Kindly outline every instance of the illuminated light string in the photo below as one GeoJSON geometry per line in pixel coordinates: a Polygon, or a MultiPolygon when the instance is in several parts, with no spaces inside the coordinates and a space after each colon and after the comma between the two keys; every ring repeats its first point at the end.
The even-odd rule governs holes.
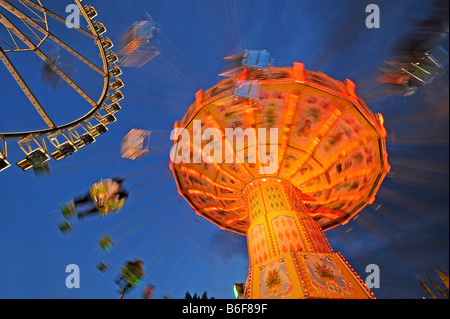
{"type": "Polygon", "coordinates": [[[338,178],[331,183],[324,187],[318,186],[301,186],[302,184],[299,185],[299,188],[301,188],[303,193],[312,193],[320,191],[326,191],[330,190],[340,184],[356,179],[361,178],[359,177],[369,176],[373,173],[372,169],[368,168],[370,169],[357,170],[352,173],[348,174],[347,176],[338,178]]]}
{"type": "Polygon", "coordinates": [[[187,189],[189,190],[185,190],[190,194],[203,195],[219,200],[226,200],[224,201],[231,200],[235,200],[240,198],[239,196],[237,197],[231,197],[217,196],[208,192],[199,190],[191,189],[187,189]]]}
{"type": "MultiPolygon", "coordinates": [[[[341,229],[337,230],[331,230],[335,235],[345,243],[347,243],[346,248],[352,256],[353,264],[359,264],[362,268],[361,273],[364,274],[365,266],[373,263],[373,260],[369,260],[366,258],[366,254],[361,254],[354,245],[354,240],[357,239],[352,237],[351,233],[347,235],[341,232],[341,229]]],[[[343,256],[340,252],[336,252],[338,256],[345,265],[350,269],[351,269],[354,276],[367,291],[370,294],[371,298],[375,298],[374,293],[367,285],[361,276],[357,274],[353,267],[349,263],[343,256]]],[[[394,260],[397,256],[394,254],[392,257],[394,260]]],[[[366,242],[362,244],[366,247],[366,242]]]]}
{"type": "MultiPolygon", "coordinates": [[[[214,167],[225,175],[229,178],[235,181],[241,181],[235,177],[222,168],[219,164],[215,162],[212,157],[207,156],[208,159],[214,167]]],[[[200,158],[205,155],[200,147],[194,143],[192,144],[191,145],[193,154],[197,154],[199,158],[200,158]]],[[[218,184],[206,176],[201,174],[199,177],[204,179],[206,178],[211,183],[216,186],[227,189],[226,186],[218,186],[223,184],[218,184]]],[[[193,170],[189,172],[193,173],[193,170]]],[[[208,120],[212,120],[211,118],[208,120]]],[[[182,167],[183,171],[184,167],[182,167]]],[[[223,131],[222,134],[223,136],[223,131]]]]}
{"type": "MultiPolygon", "coordinates": [[[[180,171],[185,172],[202,179],[213,185],[224,189],[234,191],[239,189],[236,188],[232,188],[220,183],[214,181],[210,178],[194,169],[188,168],[186,166],[182,166],[178,169],[180,169],[180,171]]],[[[225,170],[221,169],[222,172],[230,178],[236,181],[236,179],[230,174],[225,170]]],[[[220,167],[218,165],[214,167],[220,167]]]]}
{"type": "MultiPolygon", "coordinates": [[[[356,150],[362,145],[366,144],[368,140],[364,137],[359,140],[352,142],[348,143],[347,145],[330,156],[331,159],[326,161],[326,162],[322,169],[317,172],[313,175],[314,171],[310,173],[306,173],[304,176],[305,181],[312,180],[324,174],[330,170],[337,162],[341,160],[347,156],[351,155],[352,152],[356,150]]],[[[304,164],[302,164],[299,169],[295,171],[296,172],[289,177],[292,178],[299,172],[301,168],[304,164]]],[[[311,158],[312,154],[309,154],[309,158],[311,158]]],[[[304,163],[308,162],[306,160],[304,163]]]]}
{"type": "Polygon", "coordinates": [[[358,214],[358,216],[359,216],[359,215],[358,214]]]}

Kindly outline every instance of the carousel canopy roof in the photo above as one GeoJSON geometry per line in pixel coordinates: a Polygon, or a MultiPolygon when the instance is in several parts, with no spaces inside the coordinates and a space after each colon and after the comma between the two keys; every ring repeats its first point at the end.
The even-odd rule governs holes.
{"type": "Polygon", "coordinates": [[[304,203],[313,217],[324,230],[345,223],[374,200],[376,192],[389,169],[385,144],[386,133],[381,115],[372,113],[355,93],[353,83],[348,80],[344,83],[333,79],[324,74],[305,70],[302,63],[294,63],[293,67],[269,67],[263,70],[246,68],[241,73],[225,79],[205,92],[199,91],[196,95],[196,102],[190,106],[184,118],[174,126],[182,133],[173,144],[171,166],[179,191],[198,214],[225,229],[245,235],[249,224],[248,212],[242,191],[247,184],[258,178],[275,177],[290,183],[299,189],[304,203]],[[257,133],[259,128],[278,128],[278,135],[270,134],[270,130],[266,130],[266,137],[257,133]],[[209,127],[221,135],[202,136],[209,127]],[[231,139],[226,136],[226,130],[234,129],[235,135],[231,139]],[[256,132],[256,138],[245,138],[250,131],[256,132]],[[189,156],[183,155],[183,146],[190,151],[189,156]],[[239,135],[244,135],[244,142],[238,140],[239,135]],[[214,153],[208,152],[215,147],[214,153]]]}

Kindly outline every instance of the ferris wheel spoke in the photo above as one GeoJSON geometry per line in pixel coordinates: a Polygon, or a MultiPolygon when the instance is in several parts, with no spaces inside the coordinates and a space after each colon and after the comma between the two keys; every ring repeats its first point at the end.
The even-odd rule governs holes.
{"type": "MultiPolygon", "coordinates": [[[[11,33],[9,29],[7,29],[8,32],[10,36],[14,43],[14,46],[3,40],[2,41],[6,43],[10,46],[15,49],[19,49],[19,47],[15,39],[11,33]]],[[[0,17],[1,19],[1,15],[0,17]]]]}
{"type": "Polygon", "coordinates": [[[22,20],[22,21],[27,28],[33,33],[33,35],[27,34],[30,38],[35,39],[37,41],[41,42],[45,39],[41,39],[34,31],[26,21],[27,20],[22,20]]]}
{"type": "Polygon", "coordinates": [[[57,37],[34,21],[19,9],[11,4],[4,0],[0,0],[0,5],[11,11],[15,15],[23,21],[27,23],[33,27],[46,36],[47,36],[57,44],[76,57],[97,72],[104,76],[105,76],[105,72],[68,45],[57,37]]]}
{"type": "Polygon", "coordinates": [[[13,50],[17,48],[17,47],[14,46],[8,42],[3,39],[0,38],[0,42],[1,41],[13,49],[13,50]]]}
{"type": "Polygon", "coordinates": [[[39,57],[46,63],[52,65],[52,70],[56,73],[62,78],[76,91],[87,101],[94,107],[97,107],[97,103],[91,98],[67,75],[44,53],[31,41],[27,38],[25,34],[20,31],[10,20],[0,13],[0,23],[1,23],[12,32],[27,46],[36,53],[38,57],[39,57]]]}
{"type": "Polygon", "coordinates": [[[50,16],[56,20],[62,23],[72,25],[74,29],[94,39],[98,38],[97,37],[96,35],[78,26],[74,25],[73,25],[64,18],[55,13],[48,9],[35,3],[30,0],[21,0],[22,3],[25,4],[50,16]]]}
{"type": "Polygon", "coordinates": [[[45,122],[50,128],[55,128],[56,126],[54,122],[53,122],[35,96],[21,76],[20,74],[11,62],[1,47],[0,48],[0,58],[19,86],[23,91],[32,104],[36,109],[39,114],[45,122]]]}
{"type": "MultiPolygon", "coordinates": [[[[26,7],[29,11],[35,15],[35,18],[32,18],[35,20],[46,24],[47,26],[47,21],[45,13],[43,17],[41,16],[37,13],[31,8],[27,5],[21,0],[19,0],[20,3],[26,7]]],[[[41,4],[40,0],[38,0],[39,4],[41,4]]]]}

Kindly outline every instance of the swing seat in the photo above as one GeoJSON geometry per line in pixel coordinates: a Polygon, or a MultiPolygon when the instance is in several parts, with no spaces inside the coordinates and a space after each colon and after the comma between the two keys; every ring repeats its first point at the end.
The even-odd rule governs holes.
{"type": "Polygon", "coordinates": [[[114,246],[114,244],[108,235],[103,235],[98,241],[98,242],[100,246],[104,251],[108,252],[112,250],[114,246]]]}
{"type": "Polygon", "coordinates": [[[95,138],[100,135],[103,134],[108,131],[107,127],[104,124],[100,123],[98,124],[92,128],[91,128],[89,132],[93,138],[95,138]]]}
{"type": "Polygon", "coordinates": [[[150,131],[141,130],[137,129],[133,129],[122,139],[121,148],[121,157],[126,158],[133,160],[141,158],[146,155],[149,151],[148,149],[149,145],[149,141],[151,133],[150,131]]]}
{"type": "Polygon", "coordinates": [[[77,151],[77,149],[71,142],[67,141],[59,146],[56,150],[51,153],[50,154],[51,157],[57,161],[58,161],[61,159],[71,155],[75,152],[77,151]]]}
{"type": "Polygon", "coordinates": [[[120,110],[121,110],[120,104],[117,102],[114,103],[109,105],[105,105],[105,111],[107,111],[109,113],[115,113],[120,110]]]}
{"type": "Polygon", "coordinates": [[[143,21],[138,21],[134,23],[120,36],[119,43],[119,55],[121,58],[121,65],[128,67],[141,67],[155,57],[160,54],[159,45],[159,40],[157,36],[159,29],[151,18],[149,20],[143,21]]]}
{"type": "Polygon", "coordinates": [[[103,273],[107,271],[109,268],[109,266],[105,263],[101,261],[97,263],[96,268],[103,273]]]}
{"type": "Polygon", "coordinates": [[[60,221],[57,226],[62,233],[65,234],[69,233],[73,231],[73,228],[71,224],[67,221],[60,221]]]}
{"type": "Polygon", "coordinates": [[[271,56],[269,52],[265,50],[245,50],[245,51],[234,54],[225,58],[226,66],[224,71],[218,75],[226,77],[230,77],[237,74],[242,71],[243,68],[248,68],[262,70],[267,71],[268,67],[272,65],[274,60],[271,56]]]}
{"type": "Polygon", "coordinates": [[[5,160],[7,159],[0,158],[0,171],[1,171],[11,166],[11,164],[7,161],[5,160]]]}
{"type": "Polygon", "coordinates": [[[242,65],[248,67],[258,69],[265,69],[271,64],[272,60],[268,51],[262,50],[246,50],[243,55],[243,60],[242,65]]]}
{"type": "Polygon", "coordinates": [[[401,70],[408,74],[417,81],[425,85],[431,84],[437,77],[443,74],[448,70],[449,64],[449,55],[447,51],[440,46],[438,46],[424,53],[424,57],[420,61],[411,63],[406,67],[401,70]]]}
{"type": "Polygon", "coordinates": [[[27,154],[26,158],[25,158],[21,160],[16,163],[21,169],[25,171],[36,166],[38,166],[49,160],[50,158],[46,153],[45,151],[40,148],[34,150],[27,154]]]}
{"type": "Polygon", "coordinates": [[[433,67],[426,64],[424,63],[419,62],[415,63],[411,63],[409,68],[403,68],[402,70],[416,80],[423,84],[431,84],[437,76],[439,73],[440,68],[433,67]]]}
{"type": "Polygon", "coordinates": [[[80,136],[80,138],[74,141],[74,146],[78,149],[79,149],[94,142],[95,142],[95,138],[88,132],[86,132],[86,133],[80,136]]]}
{"type": "Polygon", "coordinates": [[[101,35],[107,31],[106,27],[101,23],[97,21],[96,21],[93,23],[94,29],[97,33],[99,35],[101,35]]]}
{"type": "Polygon", "coordinates": [[[77,212],[74,204],[73,201],[71,201],[63,204],[61,204],[60,208],[63,216],[65,217],[63,218],[69,219],[77,214],[77,212]]]}
{"type": "Polygon", "coordinates": [[[141,267],[131,267],[127,265],[122,268],[120,272],[122,276],[130,285],[134,286],[138,286],[143,282],[140,280],[144,275],[144,273],[141,267]]]}
{"type": "Polygon", "coordinates": [[[241,81],[234,90],[234,94],[237,96],[255,100],[259,99],[261,91],[261,84],[253,81],[241,81]]]}
{"type": "Polygon", "coordinates": [[[48,162],[46,161],[39,161],[38,163],[33,165],[33,170],[36,176],[49,176],[50,174],[50,167],[48,162]]]}
{"type": "Polygon", "coordinates": [[[85,11],[87,15],[90,19],[92,19],[98,15],[98,14],[95,8],[89,5],[85,5],[84,8],[85,11]]]}

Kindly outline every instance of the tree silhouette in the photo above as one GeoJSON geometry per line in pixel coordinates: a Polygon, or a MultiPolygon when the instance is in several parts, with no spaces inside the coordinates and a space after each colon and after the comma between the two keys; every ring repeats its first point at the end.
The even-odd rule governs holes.
{"type": "Polygon", "coordinates": [[[186,299],[194,300],[207,299],[216,299],[213,297],[209,298],[206,291],[205,290],[201,297],[195,292],[192,296],[189,291],[186,291],[185,298],[186,299]]]}

